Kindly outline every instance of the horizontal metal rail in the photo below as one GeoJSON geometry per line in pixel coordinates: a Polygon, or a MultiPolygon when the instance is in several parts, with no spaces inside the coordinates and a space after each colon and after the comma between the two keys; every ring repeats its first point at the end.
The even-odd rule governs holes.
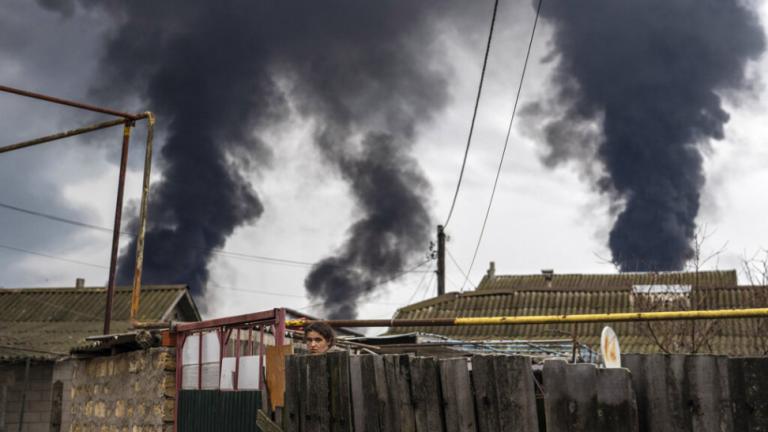
{"type": "Polygon", "coordinates": [[[266,311],[229,317],[196,322],[176,323],[174,330],[179,333],[188,332],[225,327],[243,326],[251,324],[272,324],[278,321],[279,315],[278,310],[270,310],[266,311]]]}
{"type": "Polygon", "coordinates": [[[118,111],[111,109],[69,100],[50,96],[44,94],[36,93],[24,90],[3,85],[0,85],[0,91],[49,102],[86,110],[120,117],[131,120],[138,120],[143,118],[142,114],[132,114],[118,111]]]}
{"type": "MultiPolygon", "coordinates": [[[[590,314],[558,315],[524,316],[466,317],[448,318],[422,319],[385,319],[363,320],[318,320],[326,323],[334,327],[405,327],[438,326],[511,325],[536,324],[587,323],[648,321],[684,320],[751,318],[763,317],[768,318],[768,308],[751,308],[747,309],[692,310],[686,311],[637,312],[590,314]]],[[[314,321],[304,319],[286,320],[286,327],[303,327],[314,321]]]]}
{"type": "Polygon", "coordinates": [[[116,119],[95,124],[50,135],[22,142],[1,147],[0,148],[0,153],[8,152],[24,148],[46,143],[61,139],[83,134],[94,131],[111,127],[129,122],[131,120],[120,119],[116,119]]]}

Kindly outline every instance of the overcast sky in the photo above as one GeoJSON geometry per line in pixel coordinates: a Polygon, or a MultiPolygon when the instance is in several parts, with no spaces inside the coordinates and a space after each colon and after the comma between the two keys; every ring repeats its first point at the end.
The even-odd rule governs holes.
{"type": "MultiPolygon", "coordinates": [[[[490,261],[496,261],[497,274],[537,273],[543,268],[560,273],[614,272],[606,242],[613,221],[607,201],[573,164],[549,169],[540,162],[544,150],[533,126],[520,117],[515,120],[506,159],[484,239],[465,289],[471,289],[482,277],[490,261]]],[[[311,124],[298,118],[269,131],[274,159],[269,169],[246,174],[264,203],[264,214],[254,225],[238,228],[226,243],[225,251],[311,263],[330,255],[343,243],[346,231],[358,214],[346,183],[323,163],[317,149],[309,144],[311,124]]],[[[714,142],[705,155],[706,184],[697,223],[711,234],[704,245],[704,254],[724,248],[718,258],[707,263],[707,268],[732,269],[768,245],[766,185],[768,181],[768,127],[763,119],[767,101],[764,85],[768,63],[763,57],[749,68],[755,90],[737,95],[722,95],[731,119],[726,125],[725,140],[714,142]]],[[[75,7],[70,15],[45,9],[30,1],[11,0],[0,3],[0,84],[88,102],[94,98],[91,91],[112,19],[101,10],[75,7]]],[[[73,139],[0,155],[0,203],[106,227],[112,226],[117,174],[117,154],[121,133],[120,128],[94,133],[87,139],[73,139]]],[[[498,163],[535,11],[528,1],[502,2],[464,181],[449,229],[447,291],[458,291],[465,284],[461,269],[468,270],[498,163]]],[[[106,282],[111,235],[106,232],[69,225],[0,207],[0,287],[72,286],[78,277],[84,277],[89,285],[102,285],[106,282]]],[[[452,72],[448,90],[450,102],[432,121],[421,127],[414,151],[433,189],[429,206],[436,223],[444,220],[451,202],[466,142],[481,65],[490,9],[486,13],[466,28],[444,27],[441,37],[452,72]]],[[[313,311],[302,282],[311,268],[307,265],[285,265],[217,255],[209,265],[211,275],[205,300],[209,317],[251,312],[281,306],[313,311]]],[[[101,117],[0,93],[0,146],[84,124],[101,117]]],[[[360,307],[360,318],[387,318],[403,305],[435,295],[432,263],[381,288],[360,307]]],[[[544,22],[538,28],[520,105],[542,100],[547,94],[551,28],[544,22]]],[[[125,202],[139,197],[144,129],[140,124],[134,132],[125,202]]],[[[139,100],[121,100],[115,110],[154,110],[139,100]]],[[[158,118],[158,146],[163,142],[164,118],[158,118]]],[[[162,177],[162,169],[156,158],[153,179],[162,177]]],[[[768,17],[766,2],[759,2],[762,19],[768,17]]]]}

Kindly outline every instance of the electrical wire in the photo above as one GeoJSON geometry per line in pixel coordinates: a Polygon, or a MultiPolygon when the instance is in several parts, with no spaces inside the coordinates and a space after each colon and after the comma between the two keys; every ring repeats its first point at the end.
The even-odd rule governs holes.
{"type": "MultiPolygon", "coordinates": [[[[446,251],[449,257],[453,263],[460,272],[465,278],[465,280],[469,278],[468,274],[464,271],[457,261],[453,256],[447,248],[446,251]]],[[[470,280],[469,282],[475,287],[477,286],[475,283],[470,280]]]]}
{"type": "MultiPolygon", "coordinates": [[[[58,222],[107,233],[112,233],[113,229],[89,223],[62,217],[48,213],[32,210],[16,206],[6,203],[0,201],[0,207],[7,209],[47,219],[58,222]]],[[[292,266],[311,267],[315,264],[310,262],[279,258],[228,251],[221,249],[215,248],[211,251],[215,254],[231,258],[257,262],[292,266]]],[[[119,232],[124,236],[135,236],[135,233],[124,231],[119,232]]]]}
{"type": "Polygon", "coordinates": [[[484,80],[495,23],[498,8],[499,0],[495,0],[491,20],[489,32],[478,89],[468,136],[465,151],[455,192],[452,201],[449,212],[443,227],[447,227],[453,213],[462,182],[472,138],[484,80]]]}
{"type": "Polygon", "coordinates": [[[47,254],[33,251],[3,244],[0,244],[0,248],[13,251],[47,258],[60,261],[93,267],[104,269],[108,269],[108,267],[100,265],[77,260],[70,259],[47,254]]]}
{"type": "Polygon", "coordinates": [[[539,18],[543,0],[539,0],[524,63],[509,123],[504,144],[496,174],[491,194],[484,218],[481,230],[465,280],[460,290],[463,291],[476,260],[480,245],[482,241],[491,209],[505,157],[508,146],[512,126],[515,116],[531,52],[537,24],[539,18]]]}
{"type": "MultiPolygon", "coordinates": [[[[393,281],[401,277],[406,274],[415,272],[418,269],[431,261],[431,259],[428,259],[408,269],[396,274],[389,278],[367,288],[372,289],[393,281]]],[[[315,303],[309,304],[301,308],[301,309],[323,305],[324,302],[315,303]]],[[[366,304],[375,302],[368,302],[364,301],[360,303],[366,304]]]]}
{"type": "Polygon", "coordinates": [[[406,304],[411,304],[416,295],[421,289],[421,287],[425,280],[428,273],[429,272],[425,272],[420,280],[406,304]]]}

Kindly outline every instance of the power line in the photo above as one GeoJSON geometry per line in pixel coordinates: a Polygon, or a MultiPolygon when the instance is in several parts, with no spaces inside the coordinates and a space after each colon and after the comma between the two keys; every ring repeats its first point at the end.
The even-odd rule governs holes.
{"type": "Polygon", "coordinates": [[[536,27],[542,6],[543,0],[539,0],[528,46],[514,103],[503,148],[499,162],[491,194],[484,218],[482,226],[469,268],[464,282],[461,288],[462,292],[468,280],[476,259],[484,234],[494,198],[508,145],[512,126],[520,96],[534,39],[536,27]]]}
{"type": "MultiPolygon", "coordinates": [[[[464,276],[466,280],[467,279],[469,278],[468,273],[464,272],[464,271],[457,261],[453,256],[447,248],[446,251],[447,252],[449,257],[458,270],[461,272],[462,276],[464,276]]],[[[476,283],[475,285],[470,279],[470,281],[474,287],[476,287],[476,283]]]]}
{"type": "Polygon", "coordinates": [[[13,251],[47,258],[81,265],[99,268],[104,269],[108,269],[108,267],[96,264],[75,260],[56,256],[24,249],[2,244],[0,244],[0,248],[13,251]]]}
{"type": "Polygon", "coordinates": [[[449,212],[443,227],[446,229],[453,213],[461,185],[469,151],[475,123],[480,99],[490,50],[493,32],[498,8],[499,0],[495,0],[491,20],[489,32],[479,84],[472,118],[465,151],[455,192],[452,201],[449,212]]]}
{"type": "MultiPolygon", "coordinates": [[[[412,273],[431,261],[431,258],[430,258],[406,270],[400,272],[385,280],[379,282],[367,288],[372,289],[393,281],[405,275],[405,274],[412,273]]],[[[324,302],[319,302],[306,305],[302,309],[306,308],[311,307],[319,306],[324,304],[324,302]]],[[[363,301],[362,304],[375,303],[371,302],[363,301]]]]}
{"type": "Polygon", "coordinates": [[[414,290],[411,296],[407,302],[407,305],[412,304],[413,301],[416,295],[421,289],[422,285],[425,280],[428,273],[429,272],[425,272],[414,290]]]}
{"type": "MultiPolygon", "coordinates": [[[[58,222],[108,233],[113,233],[112,229],[94,224],[66,218],[51,214],[15,206],[4,202],[0,202],[0,207],[7,209],[51,220],[58,222]]],[[[222,249],[215,248],[211,251],[215,254],[237,259],[259,262],[295,266],[310,267],[315,264],[310,262],[286,259],[227,251],[222,249]]],[[[135,233],[124,231],[119,232],[124,236],[135,236],[135,233]]]]}

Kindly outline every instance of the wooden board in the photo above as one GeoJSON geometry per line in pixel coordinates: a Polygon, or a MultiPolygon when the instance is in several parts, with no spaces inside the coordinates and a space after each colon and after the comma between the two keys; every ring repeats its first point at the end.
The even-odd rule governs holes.
{"type": "Polygon", "coordinates": [[[598,369],[597,378],[597,414],[598,424],[596,432],[639,432],[638,414],[636,400],[629,370],[622,368],[615,369],[598,369]]]}
{"type": "Polygon", "coordinates": [[[445,432],[473,432],[477,431],[475,416],[474,404],[467,358],[454,358],[452,359],[444,359],[439,361],[441,385],[444,406],[445,422],[445,432]]]}
{"type": "Polygon", "coordinates": [[[597,427],[597,370],[594,364],[569,364],[562,360],[548,360],[544,362],[543,375],[545,394],[546,428],[547,432],[594,432],[597,427]]]}
{"type": "Polygon", "coordinates": [[[365,431],[365,417],[366,419],[363,391],[363,383],[361,369],[361,356],[351,356],[349,361],[350,373],[350,378],[351,396],[354,430],[357,431],[365,431]]]}
{"type": "Polygon", "coordinates": [[[481,432],[496,432],[501,430],[499,419],[499,410],[496,386],[496,375],[494,359],[495,356],[485,355],[474,355],[472,358],[472,371],[471,375],[476,411],[478,412],[477,421],[477,429],[481,432]]]}
{"type": "Polygon", "coordinates": [[[396,419],[392,425],[393,430],[403,432],[415,432],[415,421],[412,400],[410,382],[411,384],[409,355],[382,355],[387,391],[389,414],[391,418],[396,419]]]}
{"type": "Polygon", "coordinates": [[[534,386],[534,378],[530,358],[523,356],[493,356],[494,368],[496,372],[496,397],[498,401],[500,431],[529,432],[535,432],[539,431],[534,386]]]}
{"type": "Polygon", "coordinates": [[[307,386],[305,421],[306,422],[302,430],[314,432],[330,432],[329,397],[328,360],[326,355],[310,355],[301,357],[300,360],[306,362],[307,386]]]}
{"type": "Polygon", "coordinates": [[[411,379],[411,392],[414,409],[416,428],[417,432],[439,432],[444,430],[443,422],[442,403],[442,396],[440,386],[440,380],[437,362],[436,358],[422,357],[410,357],[411,379]]]}
{"type": "Polygon", "coordinates": [[[281,407],[285,405],[285,360],[286,356],[293,354],[293,345],[283,345],[281,346],[266,346],[266,381],[269,392],[269,399],[273,410],[279,406],[281,407]]]}
{"type": "Polygon", "coordinates": [[[352,411],[350,395],[351,388],[350,383],[349,353],[345,351],[326,353],[327,358],[329,379],[329,398],[330,430],[333,432],[352,432],[353,428],[352,419],[352,411]]]}
{"type": "Polygon", "coordinates": [[[286,357],[286,389],[285,404],[285,409],[283,417],[283,427],[286,432],[299,432],[301,429],[301,421],[303,414],[301,411],[301,402],[303,391],[300,378],[300,363],[297,356],[293,355],[286,357]]]}

